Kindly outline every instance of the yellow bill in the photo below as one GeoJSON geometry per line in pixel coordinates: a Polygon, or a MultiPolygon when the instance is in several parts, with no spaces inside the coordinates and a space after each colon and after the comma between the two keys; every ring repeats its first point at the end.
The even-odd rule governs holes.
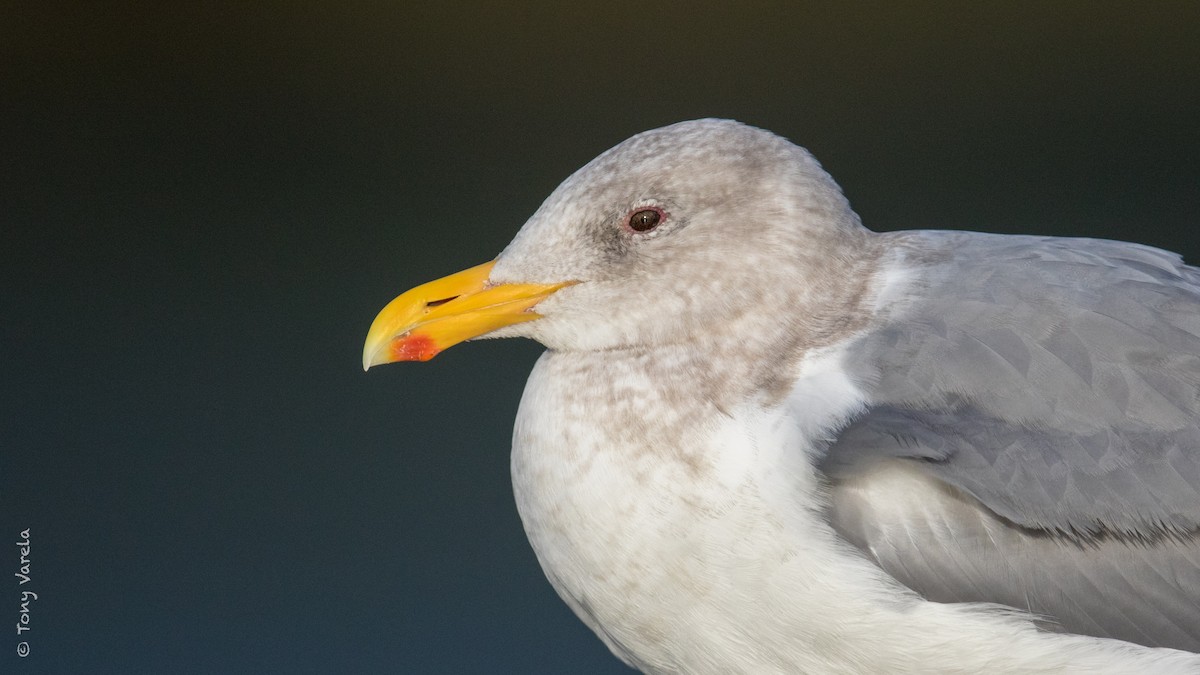
{"type": "Polygon", "coordinates": [[[537,319],[539,315],[528,310],[549,295],[572,282],[546,285],[540,284],[505,284],[489,285],[487,281],[495,261],[492,261],[416,287],[395,298],[377,315],[368,332],[363,353],[364,371],[372,366],[399,361],[426,361],[452,345],[503,327],[537,319]]]}

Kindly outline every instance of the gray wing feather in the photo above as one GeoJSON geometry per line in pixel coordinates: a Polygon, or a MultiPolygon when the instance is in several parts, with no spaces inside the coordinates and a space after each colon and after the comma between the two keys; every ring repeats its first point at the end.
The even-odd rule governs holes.
{"type": "Polygon", "coordinates": [[[831,480],[834,527],[903,582],[932,599],[998,602],[1049,615],[1067,630],[1200,651],[1200,271],[1184,265],[1178,256],[1152,248],[1110,241],[921,232],[887,235],[919,276],[910,302],[853,346],[845,362],[870,396],[869,408],[846,427],[830,447],[821,467],[831,480]],[[899,470],[935,481],[942,498],[925,505],[887,505],[878,498],[899,470]]]}
{"type": "Polygon", "coordinates": [[[860,466],[854,477],[840,476],[832,495],[833,526],[898,581],[931,600],[941,602],[990,602],[1027,610],[1046,619],[1052,629],[1126,640],[1152,646],[1200,651],[1200,548],[1193,539],[1170,537],[1151,542],[1135,542],[1114,538],[1097,538],[1085,543],[1017,526],[992,512],[966,493],[923,472],[915,462],[890,459],[870,467],[860,466]],[[920,504],[895,495],[903,491],[919,496],[920,504]]]}

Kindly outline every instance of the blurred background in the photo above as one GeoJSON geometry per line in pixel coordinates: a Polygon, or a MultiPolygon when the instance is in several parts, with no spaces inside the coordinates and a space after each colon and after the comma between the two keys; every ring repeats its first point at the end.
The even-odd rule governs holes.
{"type": "Polygon", "coordinates": [[[19,673],[628,673],[556,597],[529,550],[512,501],[507,467],[511,424],[527,372],[542,348],[529,342],[483,342],[451,350],[432,362],[361,371],[361,344],[375,312],[403,289],[494,257],[558,182],[598,153],[636,132],[697,116],[731,117],[781,133],[815,152],[872,229],[937,228],[1090,236],[1139,241],[1200,257],[1200,2],[667,3],[611,1],[593,6],[554,2],[65,3],[5,3],[0,13],[0,574],[0,626],[20,622],[20,591],[35,590],[27,633],[0,629],[0,671],[19,673]],[[30,582],[18,586],[21,531],[30,529],[30,582]]]}

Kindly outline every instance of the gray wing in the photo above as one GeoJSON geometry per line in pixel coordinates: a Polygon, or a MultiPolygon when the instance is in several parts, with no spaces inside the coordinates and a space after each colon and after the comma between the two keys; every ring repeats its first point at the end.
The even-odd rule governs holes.
{"type": "Polygon", "coordinates": [[[993,601],[1042,614],[1069,631],[1200,652],[1200,273],[1172,254],[1146,247],[1109,241],[922,232],[891,235],[896,250],[918,269],[914,301],[860,340],[847,355],[847,364],[870,396],[869,407],[834,439],[821,467],[831,482],[831,519],[838,531],[897,579],[933,601],[993,601]]]}

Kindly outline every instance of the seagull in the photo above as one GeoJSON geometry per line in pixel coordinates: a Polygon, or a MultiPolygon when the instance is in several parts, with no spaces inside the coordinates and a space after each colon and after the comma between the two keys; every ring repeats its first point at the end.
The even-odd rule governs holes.
{"type": "Polygon", "coordinates": [[[511,466],[516,505],[540,566],[562,599],[625,664],[647,673],[1200,673],[1200,436],[1200,270],[1157,248],[1107,240],[936,231],[872,232],[863,226],[837,185],[806,150],[773,133],[726,119],[684,122],[638,134],[602,154],[562,182],[494,261],[417,287],[387,304],[368,331],[362,365],[429,359],[455,343],[482,337],[529,337],[547,348],[531,371],[515,421],[511,466]]]}

